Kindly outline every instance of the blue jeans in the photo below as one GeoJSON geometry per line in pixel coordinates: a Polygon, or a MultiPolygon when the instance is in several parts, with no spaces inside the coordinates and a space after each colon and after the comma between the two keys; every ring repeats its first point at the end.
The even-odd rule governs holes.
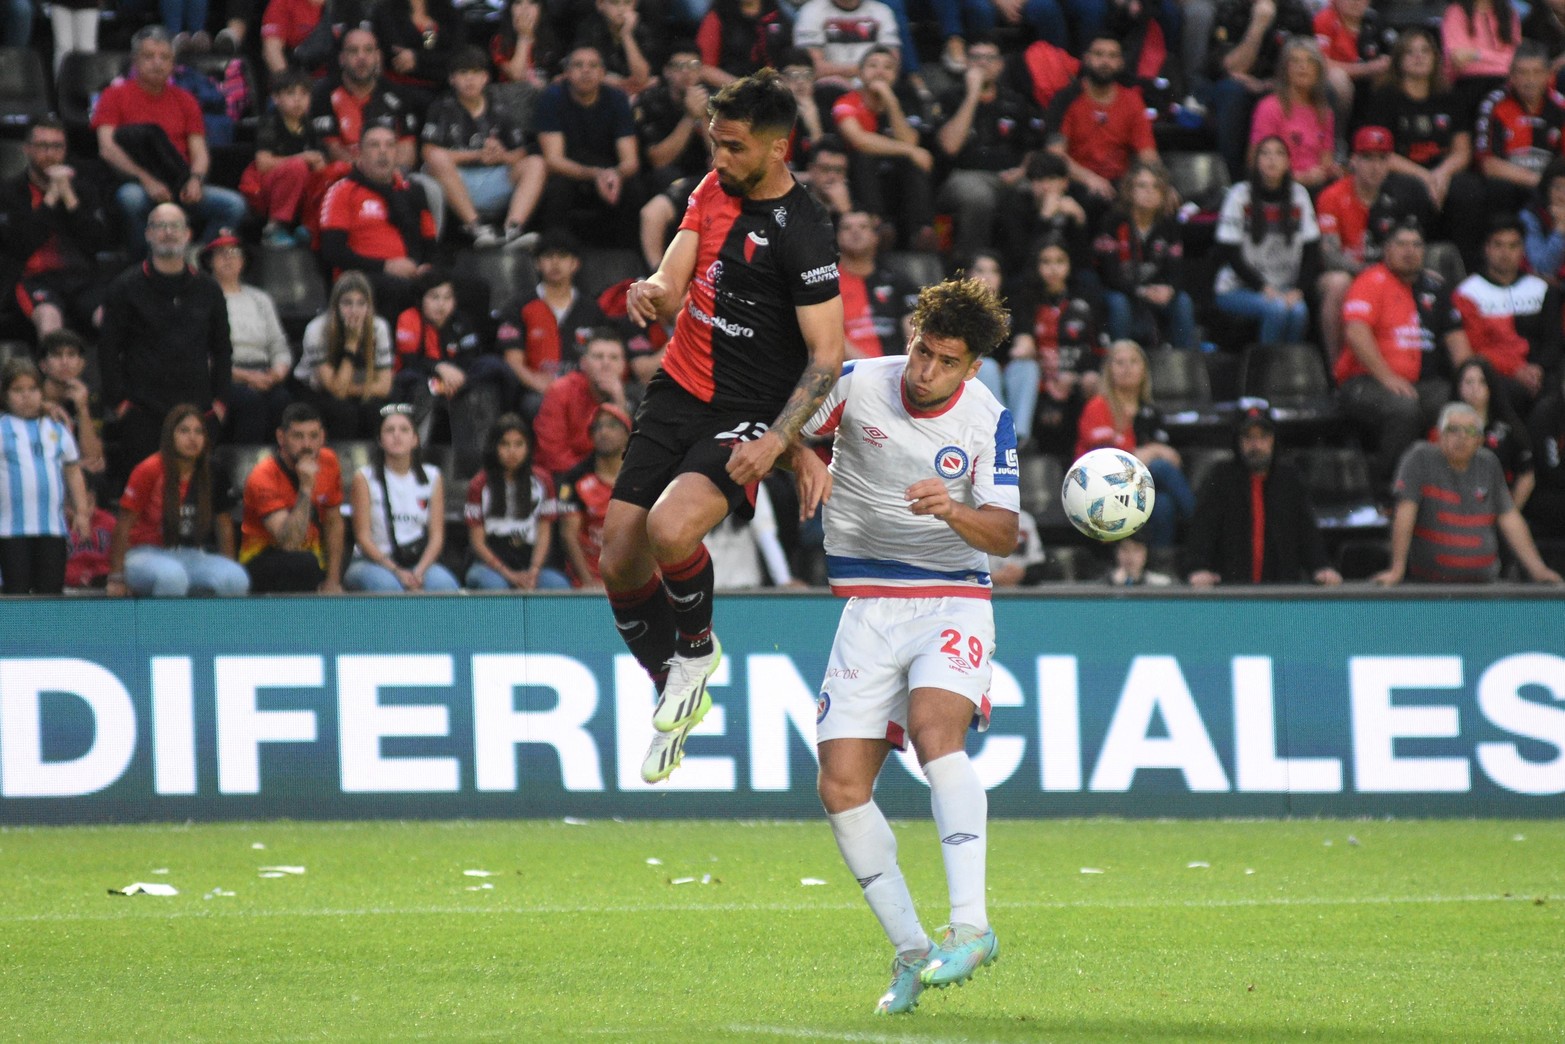
{"type": "Polygon", "coordinates": [[[1166,460],[1159,460],[1147,465],[1155,485],[1154,510],[1139,537],[1150,547],[1169,547],[1176,543],[1179,519],[1194,517],[1195,499],[1187,480],[1180,469],[1166,460]]]}
{"type": "MultiPolygon", "coordinates": [[[[510,590],[510,585],[499,572],[480,562],[474,562],[469,568],[465,577],[465,586],[472,590],[510,590]]],[[[545,567],[538,571],[536,590],[570,590],[572,586],[568,578],[557,570],[545,567]]]]}
{"type": "Polygon", "coordinates": [[[1259,291],[1243,288],[1216,295],[1215,304],[1220,311],[1233,317],[1259,322],[1260,327],[1256,342],[1267,344],[1289,344],[1303,341],[1307,332],[1310,318],[1307,304],[1302,300],[1290,306],[1280,298],[1269,298],[1259,291]]]}
{"type": "MultiPolygon", "coordinates": [[[[375,593],[402,593],[405,589],[392,571],[361,557],[355,557],[343,576],[343,588],[349,591],[375,593]]],[[[442,564],[434,563],[425,573],[423,590],[427,592],[453,592],[460,589],[455,578],[442,564]]]]}
{"type": "MultiPolygon", "coordinates": [[[[222,187],[204,186],[200,201],[192,206],[180,204],[203,230],[202,242],[210,242],[222,228],[238,229],[246,214],[246,202],[239,193],[222,187]]],[[[128,251],[133,259],[145,258],[147,248],[145,228],[147,217],[154,205],[139,182],[129,181],[119,186],[115,193],[116,201],[125,219],[128,251]]],[[[170,186],[176,193],[181,186],[170,186]]]]}
{"type": "Polygon", "coordinates": [[[0,45],[11,47],[29,47],[31,40],[34,15],[34,5],[32,0],[5,0],[3,14],[0,14],[0,45]]]}
{"type": "Polygon", "coordinates": [[[249,575],[243,567],[231,559],[194,548],[171,548],[140,546],[128,549],[124,562],[127,587],[138,597],[182,597],[192,593],[232,597],[247,595],[250,585],[249,575]]]}
{"type": "Polygon", "coordinates": [[[1139,298],[1133,303],[1127,295],[1116,291],[1105,291],[1108,331],[1114,340],[1131,339],[1146,347],[1167,342],[1177,348],[1192,349],[1197,348],[1193,303],[1188,293],[1179,290],[1165,307],[1139,298]]]}
{"type": "Polygon", "coordinates": [[[170,36],[181,32],[193,32],[205,30],[208,12],[208,0],[160,0],[159,7],[161,19],[170,36]]]}
{"type": "Polygon", "coordinates": [[[1207,86],[1204,102],[1210,110],[1212,126],[1216,137],[1218,150],[1229,170],[1231,180],[1236,183],[1246,178],[1245,160],[1248,147],[1251,115],[1259,96],[1251,93],[1244,85],[1232,79],[1225,77],[1207,86]]]}
{"type": "Polygon", "coordinates": [[[1036,407],[1041,370],[1037,359],[1012,359],[1002,367],[993,357],[985,357],[975,378],[993,393],[1011,413],[1016,437],[1019,444],[1030,439],[1036,407]]]}
{"type": "MultiPolygon", "coordinates": [[[[1070,31],[1062,7],[1068,6],[1073,9],[1079,7],[1097,10],[1097,24],[1101,26],[1103,18],[1103,0],[1026,0],[1023,10],[1023,18],[1041,38],[1058,47],[1069,50],[1071,45],[1070,31]]],[[[997,18],[993,5],[984,0],[963,0],[962,9],[973,34],[992,31],[997,27],[997,18]]]]}

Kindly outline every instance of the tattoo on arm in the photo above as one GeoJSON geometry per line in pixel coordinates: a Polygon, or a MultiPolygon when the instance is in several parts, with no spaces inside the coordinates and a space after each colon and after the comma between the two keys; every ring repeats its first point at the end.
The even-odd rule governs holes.
{"type": "Polygon", "coordinates": [[[805,369],[783,409],[772,425],[771,430],[777,433],[786,444],[795,442],[802,428],[815,413],[835,385],[838,375],[838,368],[828,368],[812,361],[805,369]]]}

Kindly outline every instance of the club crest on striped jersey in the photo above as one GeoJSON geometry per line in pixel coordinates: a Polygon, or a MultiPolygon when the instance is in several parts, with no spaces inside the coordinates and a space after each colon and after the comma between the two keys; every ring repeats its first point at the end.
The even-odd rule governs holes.
{"type": "Polygon", "coordinates": [[[947,479],[956,479],[965,474],[969,465],[969,456],[961,447],[954,445],[947,445],[938,451],[935,458],[935,469],[940,476],[947,479]]]}
{"type": "Polygon", "coordinates": [[[769,246],[769,239],[761,233],[752,231],[747,234],[744,246],[744,255],[747,263],[753,262],[755,254],[758,250],[769,246]]]}

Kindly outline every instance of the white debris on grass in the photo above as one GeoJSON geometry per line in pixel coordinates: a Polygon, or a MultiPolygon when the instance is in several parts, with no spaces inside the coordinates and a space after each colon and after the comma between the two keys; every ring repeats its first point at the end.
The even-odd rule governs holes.
{"type": "Polygon", "coordinates": [[[823,879],[812,877],[806,877],[801,879],[801,886],[807,887],[816,886],[822,886],[827,885],[827,881],[823,879]]]}
{"type": "Polygon", "coordinates": [[[1210,863],[1206,861],[1202,861],[1198,860],[1187,863],[1187,869],[1203,869],[1210,868],[1210,863]]]}
{"type": "Polygon", "coordinates": [[[1106,872],[1103,868],[1089,867],[1083,867],[1079,870],[1081,874],[1103,874],[1106,872]]]}
{"type": "Polygon", "coordinates": [[[279,876],[302,875],[306,873],[306,868],[303,866],[283,865],[265,866],[257,868],[262,876],[279,876]]]}
{"type": "Polygon", "coordinates": [[[648,857],[645,861],[646,865],[653,866],[659,866],[663,865],[663,861],[661,859],[654,857],[648,857]]]}
{"type": "Polygon", "coordinates": [[[164,883],[134,882],[121,889],[109,889],[109,894],[116,895],[130,896],[139,894],[168,897],[179,895],[178,890],[174,886],[164,883]]]}
{"type": "Polygon", "coordinates": [[[481,878],[495,876],[497,875],[493,872],[482,869],[468,869],[463,871],[464,876],[481,878]]]}

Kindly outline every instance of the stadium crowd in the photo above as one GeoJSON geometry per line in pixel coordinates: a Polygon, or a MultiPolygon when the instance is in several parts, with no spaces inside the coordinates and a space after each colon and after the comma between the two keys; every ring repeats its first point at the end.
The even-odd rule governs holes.
{"type": "MultiPolygon", "coordinates": [[[[1016,419],[1026,514],[1016,555],[993,563],[999,586],[1094,578],[1113,584],[1553,580],[1565,552],[1565,94],[1565,0],[577,0],[254,0],[89,6],[9,0],[2,60],[37,69],[0,108],[0,273],[15,289],[0,310],[0,572],[7,595],[102,587],[110,593],[594,588],[603,515],[638,403],[670,332],[626,319],[627,284],[655,267],[707,165],[706,106],[712,91],[766,66],[778,69],[800,106],[790,166],[836,220],[849,358],[901,353],[918,288],[960,271],[1000,288],[1012,312],[1011,339],[979,373],[1016,419]],[[1105,550],[1075,536],[1059,504],[1060,477],[1074,455],[1104,445],[1137,453],[1158,477],[1157,514],[1139,538],[1105,550]]],[[[788,476],[770,477],[756,521],[726,527],[717,551],[719,587],[822,581],[819,522],[801,524],[788,476]]]]}

